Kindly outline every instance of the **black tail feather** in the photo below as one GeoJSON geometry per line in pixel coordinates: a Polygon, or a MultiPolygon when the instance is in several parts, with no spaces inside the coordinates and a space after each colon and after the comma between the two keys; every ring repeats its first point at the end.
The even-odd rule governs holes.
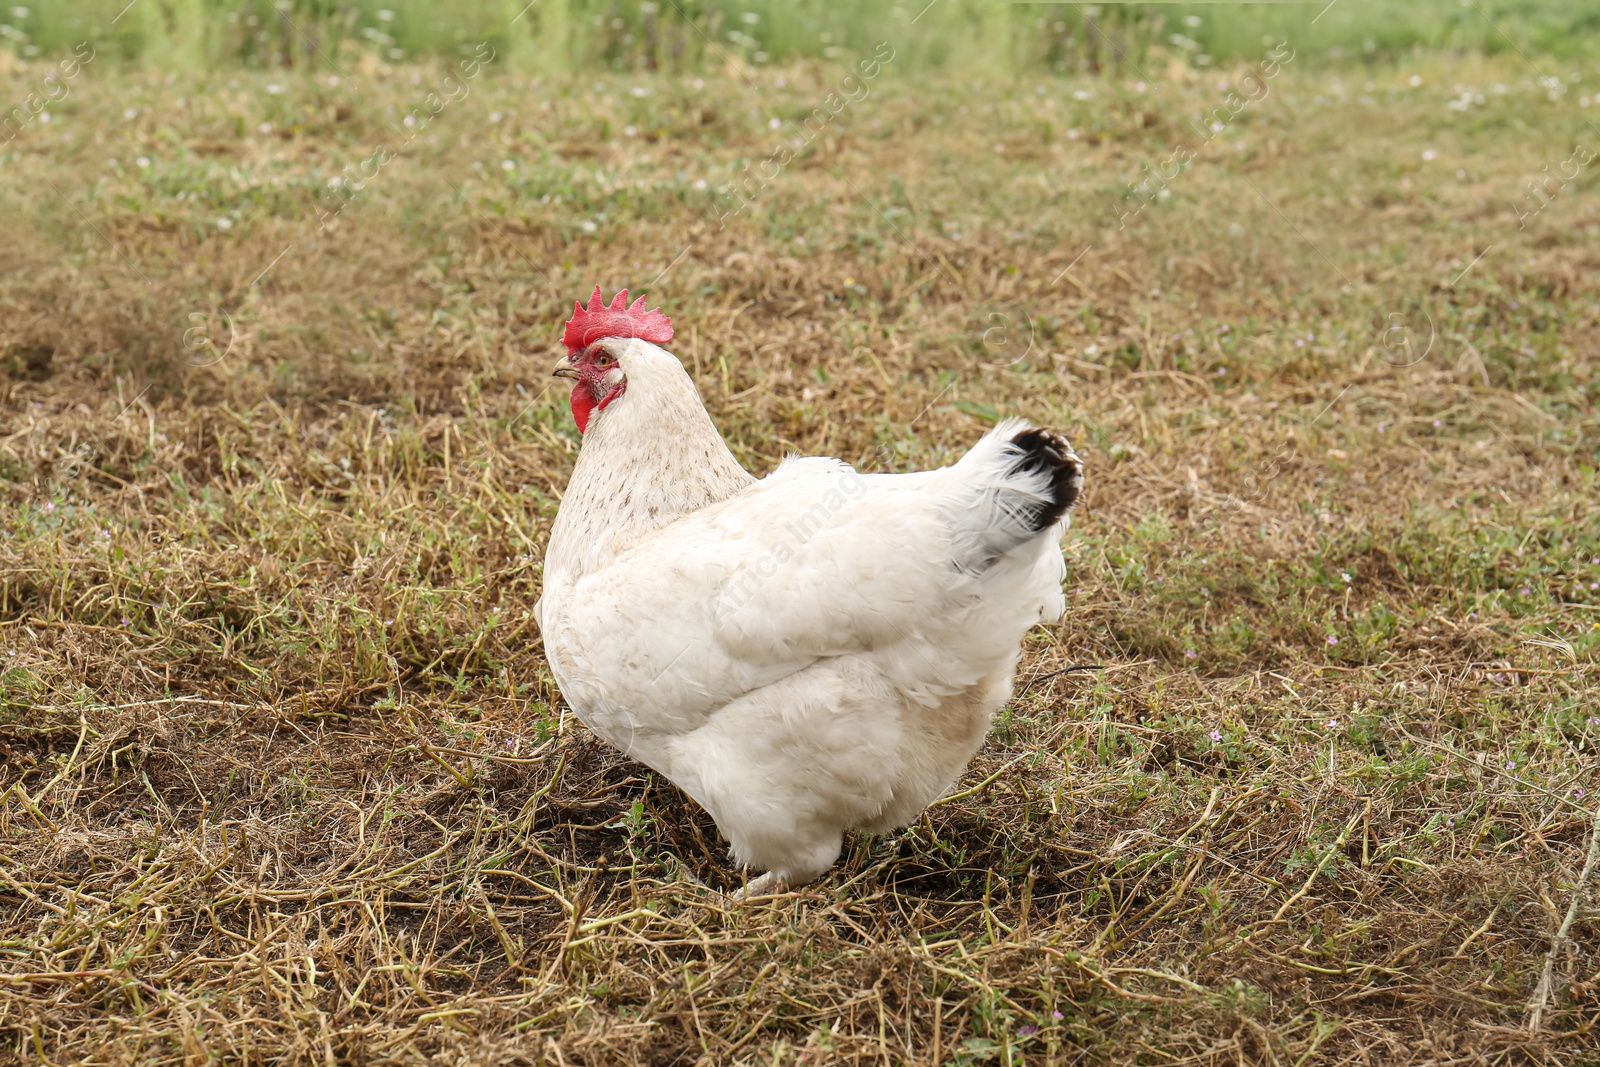
{"type": "Polygon", "coordinates": [[[1016,433],[1010,440],[1010,448],[1017,456],[1013,471],[1030,474],[1048,473],[1049,481],[1048,501],[1033,504],[1017,517],[1030,532],[1039,532],[1056,524],[1079,501],[1083,486],[1083,465],[1065,438],[1049,429],[1029,428],[1016,433]]]}
{"type": "Polygon", "coordinates": [[[1002,434],[998,457],[988,449],[970,452],[963,465],[979,456],[971,487],[958,498],[959,516],[953,516],[956,549],[954,563],[959,570],[976,577],[987,571],[998,559],[1056,526],[1077,502],[1083,487],[1083,465],[1064,437],[1042,428],[1012,428],[1002,434]]]}

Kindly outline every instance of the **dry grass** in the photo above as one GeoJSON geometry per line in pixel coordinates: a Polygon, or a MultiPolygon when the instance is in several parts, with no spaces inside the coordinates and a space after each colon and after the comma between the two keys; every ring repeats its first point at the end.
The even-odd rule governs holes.
{"type": "MultiPolygon", "coordinates": [[[[1597,791],[1600,534],[1596,529],[1597,206],[1574,184],[1521,233],[1505,203],[1580,135],[1570,97],[1553,102],[1516,59],[1425,65],[1419,90],[1397,71],[1318,73],[1293,68],[1126,230],[1107,225],[1118,177],[1167,157],[1191,113],[1218,104],[1217,73],[1156,83],[935,87],[883,79],[741,216],[719,229],[709,184],[771,151],[767,117],[808,113],[836,79],[820,69],[685,82],[476,83],[322,233],[308,201],[439,76],[374,73],[338,87],[241,75],[236,90],[91,66],[53,117],[6,148],[0,378],[0,1040],[22,1062],[1063,1063],[1598,1063],[1600,929],[1578,883],[1597,791]],[[714,416],[747,466],[766,471],[790,448],[898,470],[946,462],[1003,412],[1062,426],[1090,461],[1090,495],[1069,542],[1071,610],[1065,624],[1032,635],[1017,696],[957,792],[904,833],[852,842],[830,878],[805,892],[732,908],[682,875],[735,884],[713,824],[669,785],[599,744],[560,707],[531,621],[543,541],[578,443],[563,405],[545,386],[561,318],[595,281],[638,289],[653,283],[714,416]],[[1402,368],[1383,331],[1433,321],[1434,346],[1402,368]],[[1537,1026],[1527,1010],[1559,926],[1578,902],[1537,1026]],[[1454,83],[1479,87],[1486,103],[1450,112],[1454,83]]],[[[0,84],[19,97],[39,71],[11,69],[0,84]]]]}

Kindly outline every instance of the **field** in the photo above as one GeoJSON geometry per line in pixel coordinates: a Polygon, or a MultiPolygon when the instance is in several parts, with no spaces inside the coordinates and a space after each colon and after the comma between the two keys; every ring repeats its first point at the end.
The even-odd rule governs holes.
{"type": "Polygon", "coordinates": [[[494,51],[389,62],[369,51],[329,67],[199,69],[98,53],[66,77],[67,51],[0,55],[0,101],[64,89],[0,148],[0,1003],[0,1061],[25,1063],[1058,1064],[1600,1064],[1600,676],[1600,417],[1600,205],[1594,196],[1600,69],[1535,49],[1314,59],[1304,18],[1274,44],[1206,66],[1147,51],[1102,71],[949,74],[874,50],[656,71],[531,72],[494,51]],[[1088,463],[1087,497],[1067,538],[1069,615],[1031,634],[1014,698],[969,773],[913,827],[852,840],[828,879],[794,893],[736,906],[720,893],[741,884],[710,819],[672,786],[599,742],[563,708],[532,620],[544,544],[580,440],[549,374],[572,302],[596,285],[648,293],[678,325],[674,344],[740,461],[762,474],[793,450],[895,472],[949,463],[999,417],[1018,414],[1066,431],[1088,463]]]}

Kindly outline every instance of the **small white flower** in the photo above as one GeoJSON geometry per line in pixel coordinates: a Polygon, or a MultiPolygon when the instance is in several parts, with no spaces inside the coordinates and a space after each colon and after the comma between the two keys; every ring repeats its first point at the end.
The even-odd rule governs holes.
{"type": "Polygon", "coordinates": [[[11,14],[16,18],[20,20],[27,19],[31,13],[30,9],[25,6],[15,6],[11,8],[11,14]]]}
{"type": "Polygon", "coordinates": [[[692,87],[696,89],[703,89],[705,85],[703,78],[695,78],[692,83],[692,87]]]}
{"type": "Polygon", "coordinates": [[[136,119],[138,115],[138,109],[131,107],[129,107],[124,110],[123,115],[124,119],[130,121],[136,119]]]}
{"type": "Polygon", "coordinates": [[[490,113],[487,120],[491,123],[498,123],[503,117],[503,113],[497,110],[490,113]]]}
{"type": "MultiPolygon", "coordinates": [[[[49,111],[41,111],[37,119],[42,123],[48,123],[53,120],[49,111]]],[[[68,134],[63,134],[63,136],[71,136],[68,134]]]]}
{"type": "Polygon", "coordinates": [[[268,83],[265,88],[266,92],[273,95],[281,94],[284,90],[283,86],[277,83],[268,83]]]}
{"type": "Polygon", "coordinates": [[[630,90],[631,95],[641,98],[650,95],[651,90],[645,86],[633,86],[630,90]]]}
{"type": "Polygon", "coordinates": [[[135,161],[136,165],[141,168],[150,168],[151,162],[149,158],[145,156],[138,156],[135,161]]]}
{"type": "Polygon", "coordinates": [[[1431,162],[1438,158],[1438,152],[1432,148],[1422,151],[1422,159],[1426,162],[1431,162]]]}
{"type": "Polygon", "coordinates": [[[376,17],[381,21],[388,22],[394,20],[395,16],[394,11],[387,9],[379,9],[376,13],[376,17]]]}
{"type": "Polygon", "coordinates": [[[329,87],[337,87],[341,81],[337,75],[329,75],[326,81],[329,87]]]}
{"type": "Polygon", "coordinates": [[[273,128],[270,122],[262,122],[258,127],[258,132],[264,135],[271,133],[273,128]]]}
{"type": "Polygon", "coordinates": [[[1072,95],[1077,101],[1085,101],[1091,99],[1093,95],[1091,91],[1081,88],[1074,91],[1072,95]]]}
{"type": "Polygon", "coordinates": [[[623,133],[624,131],[625,136],[632,137],[637,135],[637,128],[633,125],[630,124],[624,128],[623,133]]]}
{"type": "Polygon", "coordinates": [[[699,191],[705,191],[708,187],[708,183],[703,179],[698,179],[693,184],[693,188],[699,191]]]}
{"type": "Polygon", "coordinates": [[[217,219],[215,224],[218,229],[226,231],[233,227],[233,221],[227,217],[221,217],[217,219]]]}
{"type": "Polygon", "coordinates": [[[768,123],[768,128],[775,130],[781,128],[782,122],[778,117],[772,117],[768,123]]]}
{"type": "Polygon", "coordinates": [[[403,124],[408,127],[414,127],[416,124],[416,119],[414,114],[407,114],[403,120],[403,124]]]}
{"type": "Polygon", "coordinates": [[[1413,75],[1407,80],[1410,87],[1415,88],[1420,87],[1423,83],[1423,79],[1418,75],[1413,75]]]}
{"type": "Polygon", "coordinates": [[[593,233],[597,231],[598,226],[593,220],[585,220],[580,224],[580,228],[586,233],[593,233]]]}
{"type": "Polygon", "coordinates": [[[516,169],[516,163],[510,159],[504,159],[501,163],[501,167],[503,171],[509,172],[516,169]]]}

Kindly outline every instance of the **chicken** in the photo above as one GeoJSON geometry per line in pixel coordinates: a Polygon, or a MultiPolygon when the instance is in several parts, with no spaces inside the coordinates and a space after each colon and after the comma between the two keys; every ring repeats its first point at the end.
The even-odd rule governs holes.
{"type": "Polygon", "coordinates": [[[597,286],[588,307],[577,306],[563,337],[569,352],[554,374],[572,379],[571,409],[584,439],[549,539],[536,615],[551,669],[570,708],[600,737],[674,782],[713,816],[739,864],[767,872],[745,886],[751,895],[812,882],[835,863],[845,830],[886,831],[909,824],[960,775],[983,742],[994,712],[1009,698],[1024,633],[1063,614],[1061,538],[1082,488],[1082,464],[1062,436],[1012,420],[999,425],[953,466],[909,475],[861,474],[837,459],[791,457],[759,482],[742,469],[721,438],[680,361],[660,346],[673,337],[669,319],[620,293],[607,307],[597,286]]]}

